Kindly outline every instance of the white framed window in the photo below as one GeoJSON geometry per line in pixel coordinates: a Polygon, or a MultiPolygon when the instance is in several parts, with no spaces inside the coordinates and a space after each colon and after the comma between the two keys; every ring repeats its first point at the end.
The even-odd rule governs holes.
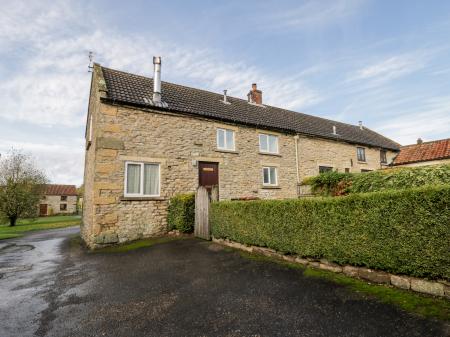
{"type": "Polygon", "coordinates": [[[235,133],[233,130],[225,129],[217,129],[217,148],[221,150],[235,151],[235,133]]]}
{"type": "Polygon", "coordinates": [[[125,162],[125,178],[124,195],[130,197],[156,197],[160,196],[160,163],[127,162],[125,162]]]}
{"type": "Polygon", "coordinates": [[[278,146],[278,136],[266,134],[259,134],[259,146],[260,152],[266,153],[277,154],[278,154],[279,151],[278,146]]]}
{"type": "Polygon", "coordinates": [[[263,167],[262,171],[263,175],[263,185],[268,186],[276,186],[278,185],[277,172],[277,167],[263,167]]]}

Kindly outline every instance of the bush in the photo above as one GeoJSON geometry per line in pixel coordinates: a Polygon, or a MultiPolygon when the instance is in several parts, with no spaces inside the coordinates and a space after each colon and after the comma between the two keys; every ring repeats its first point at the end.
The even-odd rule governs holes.
{"type": "Polygon", "coordinates": [[[340,195],[354,193],[372,192],[390,190],[405,189],[430,185],[450,184],[450,165],[442,165],[405,168],[393,168],[364,173],[349,173],[327,172],[314,177],[308,178],[303,182],[306,184],[311,185],[313,192],[320,195],[340,195]]]}
{"type": "Polygon", "coordinates": [[[169,203],[167,221],[168,219],[169,228],[178,230],[182,232],[191,232],[194,230],[195,216],[195,196],[194,192],[189,194],[184,194],[175,196],[171,198],[169,203]]]}
{"type": "Polygon", "coordinates": [[[211,204],[211,220],[212,234],[218,238],[227,238],[241,243],[266,247],[290,254],[297,254],[303,257],[324,258],[337,263],[368,267],[395,273],[423,277],[450,279],[450,258],[449,249],[450,227],[450,186],[444,186],[351,195],[340,198],[316,198],[285,200],[272,200],[241,202],[237,201],[225,201],[211,204]]]}

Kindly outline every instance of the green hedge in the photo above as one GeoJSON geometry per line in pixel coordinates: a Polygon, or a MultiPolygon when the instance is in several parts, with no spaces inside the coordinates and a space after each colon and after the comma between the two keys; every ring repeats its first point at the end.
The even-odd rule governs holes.
{"type": "Polygon", "coordinates": [[[211,218],[212,234],[218,238],[227,238],[242,243],[272,248],[285,253],[297,254],[304,257],[323,258],[341,264],[349,264],[383,270],[395,273],[423,277],[450,279],[450,186],[440,186],[405,190],[358,194],[337,198],[315,198],[286,200],[242,201],[225,201],[211,204],[211,218]]]}
{"type": "Polygon", "coordinates": [[[315,193],[322,195],[340,195],[354,193],[374,192],[378,191],[402,189],[432,185],[450,184],[450,165],[440,165],[417,167],[394,168],[364,173],[349,173],[327,172],[311,178],[307,178],[304,183],[311,185],[315,193]]]}
{"type": "Polygon", "coordinates": [[[182,232],[191,232],[194,230],[195,214],[195,196],[194,192],[189,194],[184,194],[178,195],[170,199],[168,210],[168,214],[167,219],[170,229],[176,229],[182,232]]]}

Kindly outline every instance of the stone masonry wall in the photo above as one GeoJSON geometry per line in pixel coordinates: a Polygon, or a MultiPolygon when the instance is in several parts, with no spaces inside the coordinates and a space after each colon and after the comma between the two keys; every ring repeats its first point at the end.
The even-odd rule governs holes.
{"type": "MultiPolygon", "coordinates": [[[[388,166],[380,164],[380,149],[363,146],[358,146],[365,148],[366,162],[359,162],[357,159],[357,145],[350,144],[342,142],[338,142],[316,138],[300,136],[298,149],[299,153],[299,163],[301,179],[319,174],[319,166],[328,166],[340,172],[345,172],[346,167],[352,172],[361,172],[362,169],[369,170],[377,170],[388,166]]],[[[394,151],[388,151],[387,156],[387,162],[391,163],[396,154],[394,151]]]]}
{"type": "Polygon", "coordinates": [[[77,196],[67,196],[67,201],[61,201],[61,196],[56,196],[50,195],[52,196],[45,196],[45,198],[40,201],[40,204],[47,204],[47,215],[64,214],[72,214],[76,213],[76,208],[77,196]],[[67,210],[64,211],[60,210],[60,205],[62,204],[67,204],[67,210]]]}

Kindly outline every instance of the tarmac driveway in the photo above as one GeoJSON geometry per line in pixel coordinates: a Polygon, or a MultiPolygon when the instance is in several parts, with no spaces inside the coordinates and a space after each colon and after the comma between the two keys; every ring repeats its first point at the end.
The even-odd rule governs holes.
{"type": "Polygon", "coordinates": [[[301,271],[288,269],[280,265],[243,259],[238,253],[224,250],[221,246],[194,239],[179,240],[125,253],[105,254],[88,254],[78,247],[71,246],[69,237],[77,233],[77,229],[69,228],[31,234],[24,238],[4,241],[0,244],[0,336],[231,336],[446,336],[445,327],[439,323],[415,317],[388,305],[365,299],[345,288],[327,281],[303,276],[301,271]]]}

